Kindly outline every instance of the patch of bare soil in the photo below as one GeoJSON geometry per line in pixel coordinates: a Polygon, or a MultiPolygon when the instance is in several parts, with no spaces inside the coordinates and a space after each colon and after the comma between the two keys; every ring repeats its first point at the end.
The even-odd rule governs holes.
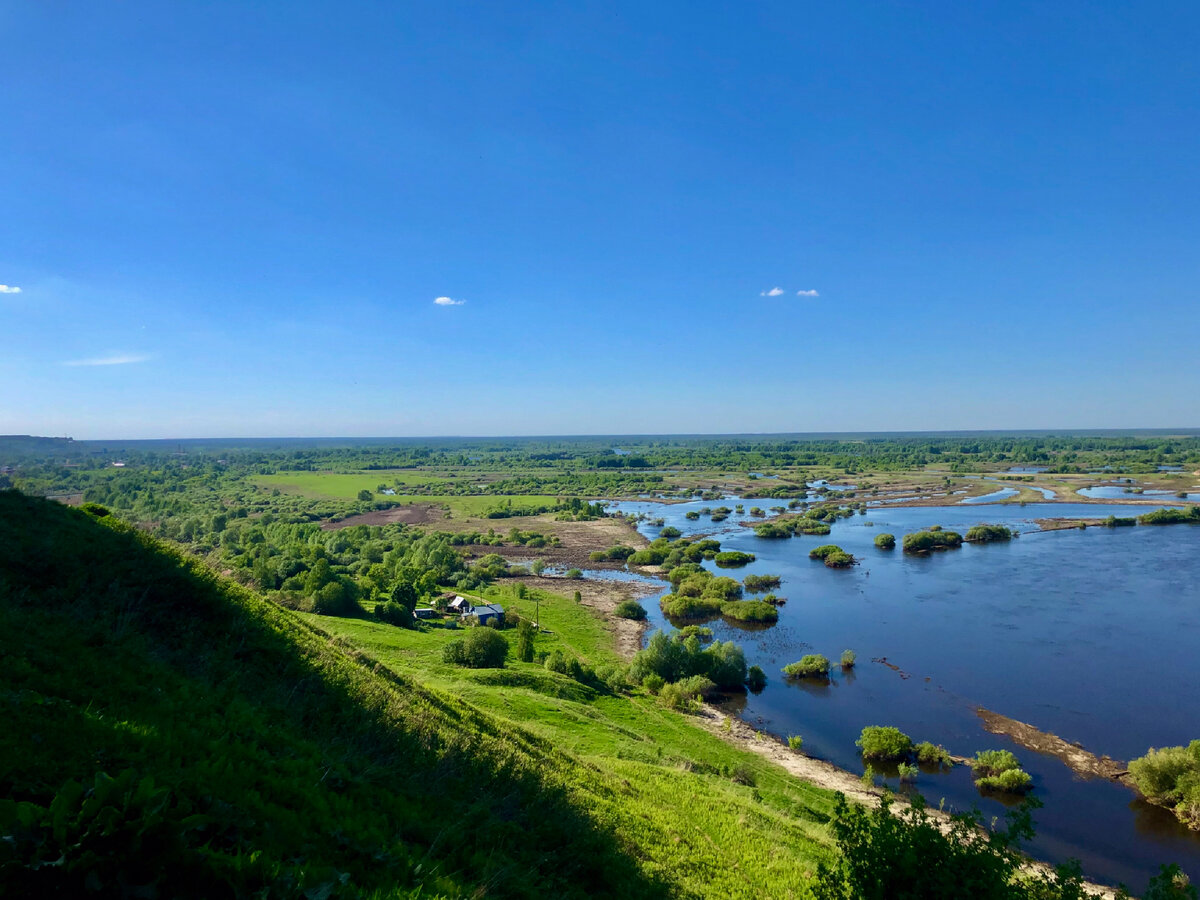
{"type": "Polygon", "coordinates": [[[1087,778],[1103,778],[1132,786],[1126,764],[1106,756],[1096,756],[1076,743],[1070,743],[1056,735],[1041,731],[1033,726],[980,707],[976,712],[987,731],[1008,736],[1021,746],[1036,752],[1056,757],[1076,773],[1087,778]]]}
{"type": "Polygon", "coordinates": [[[1081,526],[1092,527],[1103,525],[1105,520],[1101,518],[1046,518],[1034,520],[1042,532],[1061,530],[1076,529],[1081,526]]]}
{"type": "Polygon", "coordinates": [[[320,527],[324,530],[334,530],[357,525],[382,525],[393,524],[424,525],[440,521],[444,518],[444,511],[438,506],[426,503],[415,503],[407,505],[394,507],[384,510],[378,510],[335,521],[324,521],[320,527]]]}
{"type": "MultiPolygon", "coordinates": [[[[694,718],[696,724],[713,734],[744,750],[748,750],[777,764],[790,774],[806,782],[828,790],[842,792],[849,800],[865,805],[874,805],[882,792],[881,788],[864,786],[859,777],[824,761],[815,759],[793,751],[772,735],[756,730],[743,720],[735,716],[728,716],[716,707],[705,704],[694,718]]],[[[945,833],[949,830],[950,816],[943,811],[927,807],[926,811],[945,833]]],[[[1084,882],[1085,889],[1107,900],[1114,900],[1117,893],[1108,887],[1084,882]]],[[[1023,867],[1027,871],[1047,876],[1053,868],[1040,862],[1031,861],[1023,867]]],[[[904,796],[894,796],[893,810],[898,812],[907,805],[904,796]]]]}
{"type": "Polygon", "coordinates": [[[627,661],[642,647],[643,636],[649,625],[645,620],[640,622],[613,616],[613,611],[618,604],[626,600],[639,600],[645,596],[656,592],[655,586],[642,583],[623,582],[595,579],[569,579],[562,577],[548,577],[529,576],[516,579],[530,587],[570,597],[577,590],[581,593],[581,604],[595,610],[612,636],[616,652],[627,661]]]}
{"type": "Polygon", "coordinates": [[[749,750],[779,765],[793,775],[819,787],[843,793],[847,798],[863,804],[873,803],[883,792],[877,788],[864,786],[860,778],[827,762],[795,752],[772,735],[757,730],[739,717],[727,715],[715,706],[705,704],[695,716],[696,723],[706,730],[743,749],[749,750]]]}
{"type": "Polygon", "coordinates": [[[489,528],[494,528],[498,534],[505,535],[511,528],[558,537],[560,546],[538,548],[507,544],[502,547],[471,545],[462,548],[468,555],[476,557],[496,552],[506,556],[543,560],[547,565],[565,568],[596,569],[622,569],[626,565],[622,562],[594,562],[589,559],[590,552],[608,549],[617,544],[640,549],[648,544],[647,539],[624,521],[614,518],[577,522],[558,521],[548,514],[543,516],[498,520],[504,524],[502,528],[495,520],[457,520],[450,528],[456,531],[478,531],[486,533],[489,528]]]}

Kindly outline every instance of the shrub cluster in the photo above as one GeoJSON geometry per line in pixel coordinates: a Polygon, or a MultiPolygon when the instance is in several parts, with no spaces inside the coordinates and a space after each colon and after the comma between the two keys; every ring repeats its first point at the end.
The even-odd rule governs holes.
{"type": "Polygon", "coordinates": [[[976,776],[975,781],[978,788],[1008,793],[1025,793],[1032,788],[1032,777],[1020,768],[1019,761],[1009,750],[989,750],[978,752],[970,764],[976,776]]]}
{"type": "MultiPolygon", "coordinates": [[[[1010,540],[1013,536],[1012,530],[1005,526],[980,524],[970,528],[964,539],[969,542],[982,542],[1005,541],[1010,540]]],[[[951,532],[943,532],[944,535],[951,532]]]]}
{"type": "Polygon", "coordinates": [[[643,606],[635,600],[629,599],[621,602],[614,608],[613,614],[618,617],[634,620],[643,620],[647,618],[647,613],[643,606]]]}
{"type": "Polygon", "coordinates": [[[374,607],[374,616],[379,620],[388,624],[404,627],[410,626],[414,621],[411,611],[397,602],[390,600],[384,603],[376,603],[374,607]]]}
{"type": "Polygon", "coordinates": [[[1200,740],[1193,740],[1187,747],[1177,746],[1158,749],[1151,748],[1146,755],[1130,762],[1129,767],[1135,786],[1152,802],[1172,809],[1180,821],[1194,829],[1200,829],[1200,740]]]}
{"type": "Polygon", "coordinates": [[[908,534],[903,537],[903,552],[917,554],[959,547],[963,543],[962,535],[952,531],[936,530],[932,529],[908,534]]]}
{"type": "Polygon", "coordinates": [[[1200,505],[1194,505],[1186,510],[1175,508],[1165,508],[1142,515],[1138,517],[1138,522],[1143,525],[1188,524],[1200,524],[1200,505]]]}
{"type": "Polygon", "coordinates": [[[862,729],[860,737],[856,742],[864,758],[885,761],[907,761],[913,749],[913,742],[909,736],[892,726],[868,726],[862,729]]]}
{"type": "Polygon", "coordinates": [[[709,699],[717,693],[717,685],[704,675],[694,675],[673,683],[667,683],[661,686],[658,692],[664,704],[670,708],[677,709],[684,709],[691,708],[702,699],[709,699]]]}
{"type": "Polygon", "coordinates": [[[672,583],[674,590],[660,599],[660,607],[667,616],[676,619],[697,619],[713,617],[721,613],[724,604],[741,599],[743,587],[734,579],[723,576],[715,576],[697,563],[689,562],[675,567],[668,574],[668,580],[672,583]]]}
{"type": "Polygon", "coordinates": [[[762,600],[746,601],[735,601],[726,602],[720,606],[721,615],[727,618],[742,622],[757,623],[775,623],[778,619],[778,611],[775,606],[762,600]]]}
{"type": "MultiPolygon", "coordinates": [[[[895,897],[918,897],[927,900],[958,900],[962,898],[1008,898],[1012,900],[1099,900],[1099,896],[1084,888],[1079,863],[1067,863],[1051,873],[1019,876],[1027,860],[1020,851],[1020,843],[1034,837],[1030,807],[1024,804],[1009,813],[1005,828],[985,827],[980,812],[952,815],[948,828],[929,814],[921,797],[913,797],[911,806],[893,813],[891,796],[886,793],[872,811],[837,795],[831,829],[839,850],[832,864],[819,863],[812,888],[813,900],[884,900],[895,897]]],[[[1141,895],[1145,900],[1186,900],[1197,896],[1177,866],[1165,866],[1141,895]]],[[[1130,900],[1124,888],[1117,893],[1118,900],[1130,900]]]]}
{"type": "Polygon", "coordinates": [[[789,664],[783,668],[784,674],[790,677],[809,677],[824,678],[828,676],[831,667],[828,658],[820,654],[809,654],[802,657],[799,661],[789,664]]]}
{"type": "Polygon", "coordinates": [[[626,560],[636,552],[633,548],[618,544],[606,550],[602,550],[592,551],[589,555],[589,559],[594,562],[605,561],[614,561],[618,562],[626,560]]]}
{"type": "Polygon", "coordinates": [[[788,538],[794,535],[828,535],[831,530],[831,523],[840,518],[846,518],[855,514],[854,508],[831,505],[825,505],[811,508],[796,516],[782,516],[754,527],[754,531],[757,536],[765,538],[788,538]]]}
{"type": "Polygon", "coordinates": [[[827,567],[834,568],[846,568],[855,564],[855,558],[838,546],[830,544],[817,547],[811,550],[809,554],[809,558],[822,560],[827,567]]]}
{"type": "Polygon", "coordinates": [[[495,630],[490,628],[473,628],[465,638],[449,642],[443,648],[443,660],[448,663],[471,668],[499,668],[503,667],[509,646],[507,640],[495,630]]]}
{"type": "Polygon", "coordinates": [[[726,551],[717,553],[715,557],[716,565],[723,568],[735,568],[744,566],[756,560],[755,554],[738,551],[726,551]]]}
{"type": "Polygon", "coordinates": [[[646,684],[646,678],[652,675],[662,679],[665,684],[671,684],[695,676],[704,676],[720,689],[729,690],[741,688],[747,680],[747,666],[742,648],[733,642],[715,642],[703,648],[699,637],[694,634],[684,638],[659,631],[652,636],[646,647],[635,655],[630,667],[630,677],[634,682],[646,684]]]}
{"type": "Polygon", "coordinates": [[[698,563],[702,560],[715,558],[720,549],[720,542],[711,539],[691,540],[686,538],[673,541],[660,537],[646,547],[631,554],[627,559],[630,565],[661,566],[669,570],[685,563],[698,563]]]}
{"type": "Polygon", "coordinates": [[[546,670],[567,676],[585,684],[594,680],[593,673],[575,657],[565,653],[560,649],[556,649],[551,653],[547,655],[543,664],[546,670]]]}
{"type": "Polygon", "coordinates": [[[877,548],[885,550],[891,550],[895,548],[896,542],[895,536],[890,533],[881,533],[875,537],[874,544],[877,548]]]}
{"type": "Polygon", "coordinates": [[[763,574],[765,575],[756,575],[752,574],[746,576],[743,580],[743,586],[746,592],[753,593],[760,593],[777,588],[781,585],[781,577],[777,575],[763,574]]]}
{"type": "Polygon", "coordinates": [[[934,744],[928,740],[915,745],[914,749],[918,762],[924,765],[940,767],[950,767],[952,763],[950,754],[943,746],[934,744]]]}

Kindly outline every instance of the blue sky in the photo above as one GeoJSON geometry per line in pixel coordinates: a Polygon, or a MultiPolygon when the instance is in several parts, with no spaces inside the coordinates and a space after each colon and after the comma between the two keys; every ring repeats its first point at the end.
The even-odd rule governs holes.
{"type": "Polygon", "coordinates": [[[1200,426],[1200,7],[1193,3],[281,3],[126,3],[0,2],[0,432],[116,437],[714,432],[1200,426]]]}

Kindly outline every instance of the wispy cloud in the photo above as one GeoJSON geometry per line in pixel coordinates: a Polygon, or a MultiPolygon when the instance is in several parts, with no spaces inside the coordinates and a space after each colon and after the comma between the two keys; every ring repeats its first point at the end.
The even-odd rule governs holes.
{"type": "Polygon", "coordinates": [[[456,300],[446,296],[439,296],[433,301],[435,305],[442,306],[454,306],[466,304],[466,300],[456,300]]]}
{"type": "Polygon", "coordinates": [[[114,354],[107,356],[68,361],[63,362],[63,365],[71,367],[81,367],[104,366],[121,365],[145,362],[151,358],[148,354],[114,354]]]}
{"type": "Polygon", "coordinates": [[[12,286],[4,284],[0,284],[0,294],[19,294],[23,290],[18,286],[12,286]]]}
{"type": "Polygon", "coordinates": [[[812,289],[814,290],[801,290],[797,292],[797,296],[806,297],[818,297],[819,295],[818,290],[812,289]]]}
{"type": "Polygon", "coordinates": [[[760,296],[769,297],[775,297],[783,294],[786,292],[781,288],[777,286],[767,291],[760,292],[760,296]]]}

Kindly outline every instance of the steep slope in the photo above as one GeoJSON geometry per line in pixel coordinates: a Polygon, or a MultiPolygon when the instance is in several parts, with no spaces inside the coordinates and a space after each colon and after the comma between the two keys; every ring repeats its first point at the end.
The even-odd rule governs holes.
{"type": "Polygon", "coordinates": [[[7,490],[0,498],[0,769],[0,894],[37,896],[298,896],[496,895],[501,896],[659,896],[667,893],[595,819],[594,812],[611,808],[631,786],[551,748],[546,742],[380,667],[287,612],[210,572],[129,527],[7,490]]]}

